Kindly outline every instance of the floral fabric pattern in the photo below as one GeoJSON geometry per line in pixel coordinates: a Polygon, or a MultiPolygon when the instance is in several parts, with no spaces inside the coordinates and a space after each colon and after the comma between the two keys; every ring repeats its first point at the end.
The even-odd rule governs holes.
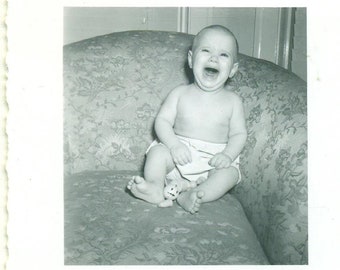
{"type": "Polygon", "coordinates": [[[125,186],[134,173],[106,172],[76,174],[65,181],[65,264],[74,265],[146,265],[210,265],[233,264],[268,264],[267,259],[245,215],[239,202],[231,195],[227,195],[218,201],[202,206],[201,210],[196,216],[186,212],[176,204],[169,208],[161,208],[137,199],[126,193],[125,186]]]}
{"type": "MultiPolygon", "coordinates": [[[[153,31],[130,31],[101,36],[64,46],[64,150],[65,184],[70,185],[74,176],[85,171],[140,171],[143,166],[145,150],[154,138],[153,127],[154,118],[162,102],[171,89],[181,84],[186,84],[193,79],[187,64],[187,53],[192,41],[192,36],[180,33],[153,31]]],[[[308,264],[307,183],[307,122],[306,83],[293,74],[269,62],[242,55],[239,56],[239,72],[227,83],[243,100],[247,119],[248,139],[245,148],[240,157],[242,177],[242,181],[232,192],[233,196],[228,198],[237,198],[242,205],[248,219],[257,236],[271,264],[308,264]]],[[[236,259],[232,257],[236,264],[264,261],[256,259],[236,259]]],[[[67,261],[76,263],[74,257],[83,256],[72,250],[73,257],[68,254],[67,261]]],[[[186,220],[181,220],[177,227],[167,227],[168,232],[182,228],[186,220]]],[[[78,202],[74,197],[72,204],[65,202],[66,212],[70,210],[78,202]]],[[[141,262],[136,259],[130,263],[147,263],[146,255],[140,255],[141,262]]],[[[158,263],[169,264],[161,253],[158,263]]],[[[97,257],[98,263],[107,263],[111,260],[97,257]]],[[[100,185],[100,181],[92,178],[92,186],[100,185]]],[[[131,210],[143,203],[136,200],[138,204],[131,204],[131,210]]],[[[233,263],[227,258],[223,258],[222,264],[233,263]]],[[[216,238],[206,239],[211,245],[216,238]]],[[[148,262],[157,264],[157,260],[153,258],[148,262]]],[[[126,263],[126,259],[116,259],[117,264],[121,260],[126,263]]],[[[191,262],[201,264],[197,258],[191,262]]],[[[157,209],[153,214],[158,215],[161,211],[157,209]]],[[[232,222],[226,216],[225,222],[232,222]]],[[[110,187],[112,192],[118,187],[110,187]]],[[[164,211],[174,211],[175,207],[164,211]]],[[[116,180],[120,177],[109,176],[116,180]]],[[[144,252],[148,254],[160,254],[144,252]]],[[[159,226],[161,232],[163,227],[159,226]]]]}
{"type": "Polygon", "coordinates": [[[270,261],[276,264],[307,264],[307,233],[308,229],[307,218],[307,203],[308,199],[307,188],[307,123],[306,84],[294,75],[279,68],[271,63],[263,61],[259,64],[257,60],[249,60],[245,63],[243,58],[240,62],[241,69],[230,84],[243,99],[247,119],[248,135],[248,141],[241,157],[241,170],[246,180],[236,187],[233,192],[241,202],[259,238],[270,261]]]}
{"type": "Polygon", "coordinates": [[[163,100],[169,91],[180,84],[189,83],[185,71],[186,56],[192,37],[187,35],[161,33],[148,35],[142,32],[124,32],[117,35],[107,35],[65,46],[64,53],[65,139],[65,173],[70,174],[88,170],[137,170],[142,168],[144,153],[153,138],[152,133],[154,118],[163,100]]]}

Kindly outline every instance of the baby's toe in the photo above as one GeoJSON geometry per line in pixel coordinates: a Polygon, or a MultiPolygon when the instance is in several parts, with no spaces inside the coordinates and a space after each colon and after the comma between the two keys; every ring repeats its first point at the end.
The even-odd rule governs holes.
{"type": "Polygon", "coordinates": [[[200,208],[200,204],[195,204],[192,208],[190,212],[192,214],[197,213],[198,212],[200,208]]]}
{"type": "Polygon", "coordinates": [[[197,199],[194,204],[195,207],[199,207],[201,204],[202,200],[201,199],[197,199]]]}
{"type": "Polygon", "coordinates": [[[199,199],[203,198],[204,194],[204,192],[202,191],[198,191],[197,194],[197,198],[199,199]]]}
{"type": "Polygon", "coordinates": [[[143,178],[139,176],[134,176],[132,180],[133,180],[134,183],[139,184],[144,181],[144,178],[143,178]]]}
{"type": "Polygon", "coordinates": [[[132,180],[130,180],[127,185],[127,188],[130,189],[131,189],[133,184],[134,184],[134,181],[132,180]]]}
{"type": "Polygon", "coordinates": [[[198,212],[199,210],[199,206],[194,206],[192,210],[194,213],[198,212]]]}
{"type": "Polygon", "coordinates": [[[206,181],[206,178],[204,177],[199,177],[196,182],[197,184],[198,185],[199,185],[205,181],[206,181]]]}

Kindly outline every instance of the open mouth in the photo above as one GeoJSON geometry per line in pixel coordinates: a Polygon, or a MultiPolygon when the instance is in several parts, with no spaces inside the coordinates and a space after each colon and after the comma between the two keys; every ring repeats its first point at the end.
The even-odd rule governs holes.
{"type": "Polygon", "coordinates": [[[207,67],[205,68],[204,69],[204,73],[208,76],[214,76],[218,74],[219,72],[219,70],[211,67],[207,67]]]}

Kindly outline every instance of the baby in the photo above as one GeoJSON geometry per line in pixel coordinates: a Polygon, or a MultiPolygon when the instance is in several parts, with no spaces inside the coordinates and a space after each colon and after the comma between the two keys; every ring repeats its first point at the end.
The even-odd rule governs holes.
{"type": "Polygon", "coordinates": [[[163,103],[155,121],[155,129],[158,139],[152,143],[147,151],[144,173],[144,178],[136,176],[129,182],[127,187],[134,196],[151,203],[158,204],[164,200],[163,190],[166,181],[188,181],[193,182],[192,187],[179,195],[176,202],[185,210],[191,213],[197,212],[202,203],[210,202],[220,198],[240,181],[240,173],[238,167],[238,157],[245,144],[247,136],[243,105],[240,97],[226,87],[226,81],[238,71],[238,45],[235,37],[226,27],[215,25],[205,28],[198,33],[193,42],[192,48],[188,53],[188,63],[194,74],[194,83],[180,86],[171,91],[163,103]],[[207,180],[194,183],[203,177],[207,180]]]}

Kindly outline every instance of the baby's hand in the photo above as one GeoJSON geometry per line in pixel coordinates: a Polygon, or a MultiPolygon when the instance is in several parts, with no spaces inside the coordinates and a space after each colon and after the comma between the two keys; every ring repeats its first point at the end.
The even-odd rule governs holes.
{"type": "Polygon", "coordinates": [[[191,162],[192,160],[191,154],[187,146],[182,143],[178,143],[170,149],[170,150],[173,160],[175,164],[184,165],[191,162]]]}
{"type": "Polygon", "coordinates": [[[227,155],[222,152],[221,152],[219,153],[218,153],[213,157],[210,159],[209,164],[211,166],[216,168],[217,169],[228,168],[232,163],[232,159],[227,155]]]}

